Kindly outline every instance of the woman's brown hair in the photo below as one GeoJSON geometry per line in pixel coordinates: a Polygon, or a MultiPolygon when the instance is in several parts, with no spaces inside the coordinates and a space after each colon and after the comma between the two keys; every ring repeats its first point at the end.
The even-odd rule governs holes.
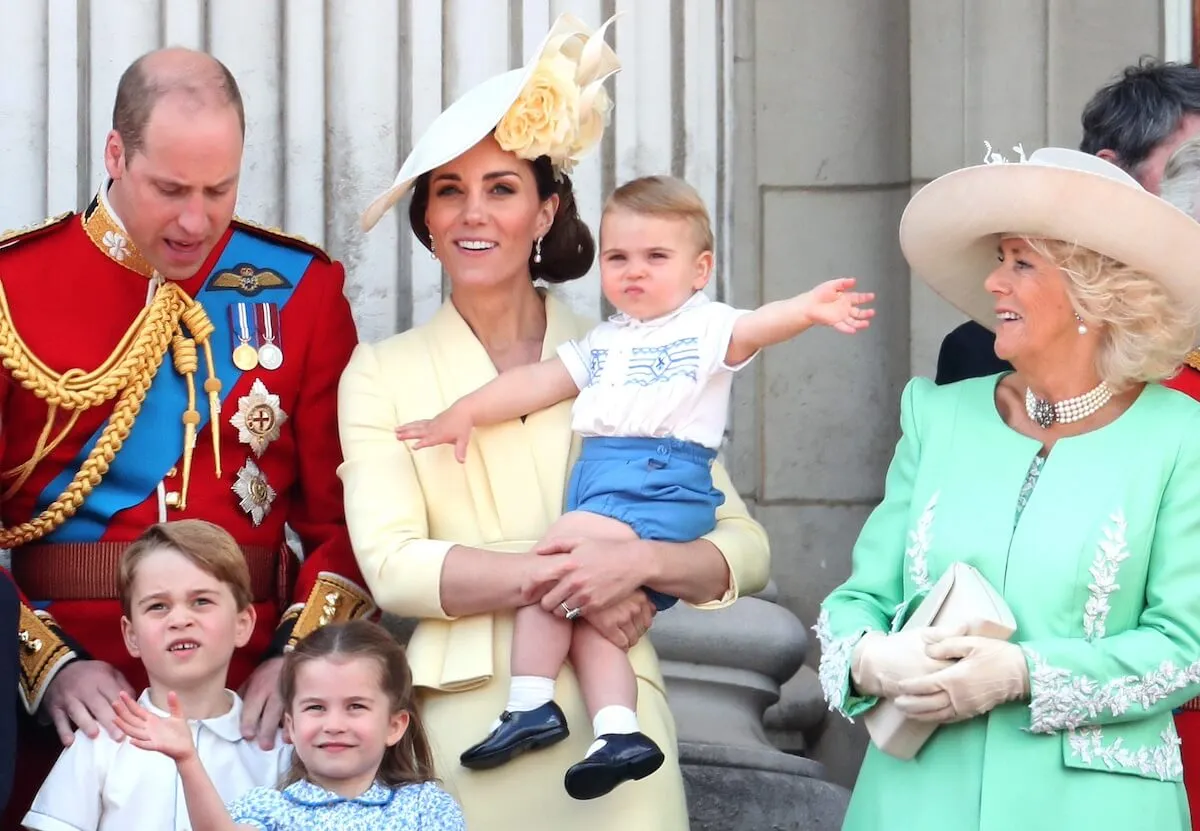
{"type": "MultiPolygon", "coordinates": [[[[432,750],[415,704],[411,672],[403,647],[382,627],[365,620],[355,621],[325,625],[301,640],[285,658],[280,679],[280,691],[287,712],[291,712],[296,695],[296,678],[299,667],[313,660],[325,658],[363,658],[376,661],[379,665],[381,687],[388,696],[392,714],[403,711],[409,714],[408,728],[398,742],[386,749],[376,776],[376,782],[390,788],[436,780],[432,750]]],[[[282,788],[309,776],[298,754],[293,753],[291,766],[281,784],[282,788]]]]}
{"type": "MultiPolygon", "coordinates": [[[[556,177],[548,156],[542,156],[531,163],[539,198],[543,202],[556,194],[559,198],[559,204],[551,227],[542,240],[541,262],[534,262],[532,245],[528,262],[532,278],[551,283],[564,283],[581,277],[589,271],[595,258],[595,243],[591,231],[579,216],[570,176],[563,174],[556,177]]],[[[419,176],[414,185],[409,208],[410,225],[418,239],[428,250],[431,238],[425,218],[429,198],[430,172],[419,176]]]]}

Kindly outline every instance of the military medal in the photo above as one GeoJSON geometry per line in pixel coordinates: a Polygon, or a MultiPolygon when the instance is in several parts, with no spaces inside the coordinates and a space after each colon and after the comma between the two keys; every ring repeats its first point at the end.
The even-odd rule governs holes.
{"type": "Polygon", "coordinates": [[[234,307],[237,315],[236,334],[239,344],[233,351],[232,359],[235,366],[242,371],[249,371],[254,369],[259,363],[258,352],[250,343],[251,337],[245,304],[237,303],[234,307]]]}
{"type": "Polygon", "coordinates": [[[254,526],[259,526],[270,511],[277,494],[260,469],[252,460],[248,459],[238,472],[236,480],[231,489],[239,498],[239,506],[250,518],[254,526]]]}
{"type": "Polygon", "coordinates": [[[269,393],[261,378],[256,378],[248,395],[240,397],[238,403],[238,412],[231,417],[230,422],[238,431],[239,441],[248,444],[256,457],[261,457],[271,442],[280,439],[282,425],[287,421],[288,415],[281,409],[279,396],[269,393]]]}
{"type": "Polygon", "coordinates": [[[262,343],[258,347],[258,361],[265,370],[276,370],[282,365],[284,356],[282,350],[277,344],[278,339],[277,308],[273,303],[259,303],[258,308],[260,313],[256,320],[259,325],[259,332],[262,343]]]}

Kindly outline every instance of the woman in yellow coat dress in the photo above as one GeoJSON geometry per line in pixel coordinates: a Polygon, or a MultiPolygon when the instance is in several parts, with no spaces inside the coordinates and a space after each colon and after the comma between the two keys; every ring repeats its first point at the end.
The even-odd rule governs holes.
{"type": "MultiPolygon", "coordinates": [[[[534,286],[534,277],[554,284],[582,276],[592,264],[594,245],[576,210],[566,169],[601,137],[607,100],[599,86],[617,67],[615,54],[578,21],[564,15],[528,66],[486,81],[443,113],[413,150],[392,187],[367,210],[363,226],[370,227],[410,189],[413,193],[409,213],[414,232],[447,269],[452,296],[429,323],[356,351],[340,385],[339,424],[345,457],[341,470],[352,540],[364,577],[381,609],[420,620],[408,648],[439,775],[463,805],[469,827],[482,831],[532,828],[685,830],[688,822],[673,725],[655,652],[644,636],[654,609],[640,587],[650,587],[705,608],[720,608],[766,584],[770,559],[765,533],[747,514],[723,469],[714,468],[714,482],[727,495],[714,532],[693,543],[564,541],[563,553],[539,555],[530,550],[561,512],[567,475],[578,444],[570,428],[570,402],[474,433],[465,464],[456,462],[452,446],[413,451],[393,437],[396,425],[432,416],[506,369],[552,356],[559,344],[582,335],[594,325],[534,286]],[[574,801],[563,790],[563,772],[582,757],[591,739],[587,729],[576,729],[567,740],[489,771],[465,770],[457,759],[506,704],[513,611],[565,582],[584,607],[582,619],[628,650],[638,679],[638,719],[669,757],[659,772],[594,801],[574,801]]],[[[571,725],[588,725],[587,710],[569,667],[558,677],[555,697],[571,725]]]]}

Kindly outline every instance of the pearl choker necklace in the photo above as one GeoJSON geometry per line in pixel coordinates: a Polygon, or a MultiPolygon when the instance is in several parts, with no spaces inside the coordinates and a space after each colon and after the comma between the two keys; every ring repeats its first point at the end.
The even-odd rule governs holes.
{"type": "Polygon", "coordinates": [[[1037,397],[1028,387],[1025,398],[1027,415],[1044,430],[1056,423],[1066,424],[1081,420],[1097,412],[1109,402],[1112,396],[1112,391],[1104,381],[1085,394],[1054,403],[1037,397]]]}

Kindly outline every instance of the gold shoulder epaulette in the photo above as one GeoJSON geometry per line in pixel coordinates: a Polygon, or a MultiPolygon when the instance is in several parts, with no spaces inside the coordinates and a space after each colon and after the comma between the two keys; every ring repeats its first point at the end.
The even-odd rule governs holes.
{"type": "Polygon", "coordinates": [[[1187,354],[1184,359],[1184,364],[1196,370],[1200,370],[1200,349],[1194,349],[1187,354]]]}
{"type": "Polygon", "coordinates": [[[347,579],[330,572],[320,572],[303,608],[296,619],[287,646],[289,650],[299,641],[316,630],[331,623],[337,623],[375,615],[376,608],[368,592],[347,579]]]}
{"type": "Polygon", "coordinates": [[[332,262],[330,255],[320,246],[298,235],[288,233],[279,228],[267,226],[235,216],[233,220],[234,224],[241,226],[248,230],[309,252],[325,262],[332,262]]]}
{"type": "Polygon", "coordinates": [[[46,219],[38,223],[0,233],[0,248],[6,247],[15,243],[35,237],[46,231],[63,223],[75,215],[73,212],[67,212],[46,219]]]}

